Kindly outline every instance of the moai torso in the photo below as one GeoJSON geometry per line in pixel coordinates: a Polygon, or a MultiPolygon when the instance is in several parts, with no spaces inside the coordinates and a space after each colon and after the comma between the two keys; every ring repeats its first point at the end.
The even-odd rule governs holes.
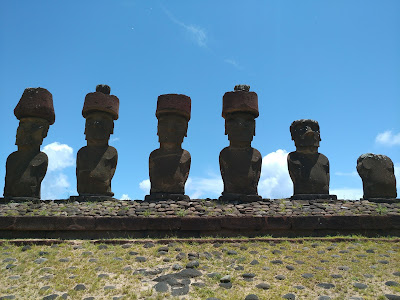
{"type": "Polygon", "coordinates": [[[4,197],[25,197],[40,198],[41,183],[46,173],[48,164],[48,156],[43,152],[28,154],[17,151],[9,155],[6,164],[6,175],[4,193],[4,197]]]}
{"type": "Polygon", "coordinates": [[[87,146],[79,149],[77,156],[77,188],[79,195],[96,195],[113,196],[114,194],[111,190],[111,181],[114,175],[116,169],[118,157],[117,151],[114,147],[110,146],[96,148],[87,146]]]}
{"type": "Polygon", "coordinates": [[[368,153],[360,156],[357,161],[357,170],[363,182],[364,199],[379,198],[397,198],[396,184],[396,180],[394,172],[394,165],[390,158],[384,155],[368,153]]]}
{"type": "Polygon", "coordinates": [[[156,149],[150,154],[149,161],[149,172],[151,183],[151,188],[150,193],[161,193],[184,194],[185,190],[185,184],[189,174],[191,161],[191,157],[189,152],[183,149],[171,152],[160,149],[156,149]]]}
{"type": "Polygon", "coordinates": [[[221,175],[224,183],[224,193],[252,195],[258,195],[257,188],[261,172],[262,156],[258,150],[250,147],[242,149],[238,149],[227,147],[221,151],[219,158],[221,175]]]}
{"type": "Polygon", "coordinates": [[[329,194],[329,162],[326,156],[320,153],[306,154],[296,151],[288,154],[287,158],[289,173],[294,185],[294,194],[329,194]]]}

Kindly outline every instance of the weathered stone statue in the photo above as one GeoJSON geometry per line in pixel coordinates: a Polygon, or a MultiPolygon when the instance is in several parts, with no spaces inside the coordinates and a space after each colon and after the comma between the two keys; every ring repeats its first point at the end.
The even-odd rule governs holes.
{"type": "Polygon", "coordinates": [[[48,132],[49,126],[55,122],[55,116],[52,95],[47,89],[40,88],[26,88],[14,111],[15,116],[20,120],[16,136],[16,143],[18,150],[9,155],[6,164],[6,170],[4,194],[5,199],[26,200],[40,199],[41,183],[46,173],[48,164],[48,157],[44,152],[40,152],[40,147],[48,132]]]}
{"type": "Polygon", "coordinates": [[[233,92],[228,92],[224,94],[222,116],[225,120],[225,135],[228,135],[230,145],[222,150],[219,157],[220,169],[224,185],[224,191],[219,199],[222,201],[256,201],[261,199],[257,192],[257,188],[260,176],[262,163],[262,157],[259,151],[251,147],[251,143],[255,134],[255,118],[259,116],[258,105],[258,97],[256,93],[249,91],[250,86],[244,85],[237,85],[233,92]]]}
{"type": "Polygon", "coordinates": [[[287,158],[289,173],[294,185],[294,194],[290,199],[330,199],[334,200],[338,198],[334,195],[329,195],[329,183],[330,179],[329,166],[329,161],[326,156],[318,152],[319,144],[321,140],[320,135],[320,130],[318,122],[310,119],[302,119],[293,122],[290,127],[291,136],[295,143],[296,151],[289,153],[287,158]]]}
{"type": "Polygon", "coordinates": [[[396,186],[396,180],[394,172],[394,166],[392,161],[388,156],[376,154],[367,153],[360,156],[357,160],[357,170],[363,182],[363,190],[364,194],[363,199],[367,199],[371,201],[380,202],[386,202],[387,199],[394,199],[397,197],[396,186]]]}
{"type": "Polygon", "coordinates": [[[187,135],[188,123],[191,113],[191,100],[189,96],[178,94],[166,94],[158,96],[156,115],[158,121],[157,134],[159,138],[160,148],[155,150],[150,154],[149,161],[149,173],[151,185],[150,194],[145,197],[145,200],[159,200],[163,199],[182,200],[188,200],[189,198],[185,193],[185,186],[189,173],[191,162],[191,158],[190,153],[181,147],[183,140],[187,135]]]}
{"type": "Polygon", "coordinates": [[[111,191],[111,182],[117,166],[118,154],[116,149],[108,144],[110,136],[113,132],[114,128],[114,120],[118,120],[119,104],[119,99],[115,96],[110,94],[110,87],[106,85],[97,85],[96,92],[87,94],[85,100],[82,112],[83,117],[86,118],[85,133],[87,145],[79,150],[77,154],[77,164],[76,168],[77,180],[77,189],[80,197],[90,198],[94,200],[105,200],[109,197],[111,197],[115,194],[111,191]]]}

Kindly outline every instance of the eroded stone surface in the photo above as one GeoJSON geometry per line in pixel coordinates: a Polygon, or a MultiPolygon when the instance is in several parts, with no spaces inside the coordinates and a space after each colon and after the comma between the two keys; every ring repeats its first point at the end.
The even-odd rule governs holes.
{"type": "Polygon", "coordinates": [[[329,183],[330,179],[329,166],[329,161],[327,157],[317,151],[321,140],[320,135],[320,128],[318,122],[310,119],[301,119],[293,122],[290,127],[291,136],[295,143],[296,151],[289,153],[287,158],[289,173],[294,185],[294,194],[292,199],[303,199],[304,196],[307,199],[322,199],[326,198],[337,199],[334,195],[329,196],[329,183]]]}
{"type": "Polygon", "coordinates": [[[357,170],[363,182],[364,199],[383,198],[397,198],[396,184],[396,180],[394,172],[394,165],[391,159],[384,155],[367,153],[360,156],[357,160],[357,170]]]}

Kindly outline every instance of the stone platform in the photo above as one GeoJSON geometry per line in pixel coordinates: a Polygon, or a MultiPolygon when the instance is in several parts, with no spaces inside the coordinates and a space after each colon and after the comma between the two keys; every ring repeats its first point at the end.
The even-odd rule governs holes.
{"type": "Polygon", "coordinates": [[[224,203],[211,199],[195,199],[188,201],[137,201],[73,202],[65,200],[51,200],[36,202],[8,203],[0,201],[0,238],[50,238],[81,239],[167,237],[194,237],[215,236],[219,237],[244,236],[253,237],[262,236],[285,237],[361,234],[367,236],[400,236],[400,203],[376,203],[367,201],[321,200],[265,199],[250,203],[224,203]]]}

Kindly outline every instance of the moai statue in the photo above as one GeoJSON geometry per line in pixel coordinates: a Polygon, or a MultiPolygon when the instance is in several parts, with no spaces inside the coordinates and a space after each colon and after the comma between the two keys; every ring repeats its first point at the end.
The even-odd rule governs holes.
{"type": "Polygon", "coordinates": [[[261,196],[258,195],[257,188],[260,176],[262,163],[262,157],[259,151],[251,147],[251,143],[255,134],[255,118],[259,117],[258,104],[258,97],[256,93],[249,91],[250,86],[246,85],[236,85],[233,92],[226,92],[223,97],[223,103],[222,116],[225,120],[225,135],[228,135],[230,145],[222,150],[219,157],[220,169],[224,185],[224,190],[219,199],[228,202],[235,201],[248,202],[262,200],[261,196]]]}
{"type": "Polygon", "coordinates": [[[190,171],[191,159],[190,153],[181,147],[183,140],[187,135],[188,123],[190,119],[191,111],[191,100],[189,96],[178,94],[167,94],[158,96],[156,115],[158,119],[157,134],[159,138],[160,147],[152,152],[149,157],[149,175],[151,184],[150,195],[145,196],[145,200],[159,200],[163,199],[182,200],[190,200],[189,196],[185,195],[185,185],[190,171]]]}
{"type": "Polygon", "coordinates": [[[46,173],[48,164],[48,158],[46,154],[40,151],[40,147],[48,132],[49,126],[55,122],[55,116],[52,95],[47,89],[40,88],[26,88],[19,102],[14,110],[15,115],[19,121],[16,137],[16,143],[18,150],[10,154],[6,163],[6,170],[4,194],[4,198],[25,201],[40,199],[41,183],[46,173]]]}
{"type": "Polygon", "coordinates": [[[310,119],[302,119],[293,122],[290,127],[291,136],[295,143],[296,151],[289,153],[287,158],[289,173],[294,185],[294,194],[290,199],[297,200],[324,199],[337,200],[336,195],[329,195],[329,183],[330,179],[329,166],[329,161],[326,156],[318,152],[319,144],[321,140],[320,135],[320,128],[318,122],[310,119]]]}
{"type": "Polygon", "coordinates": [[[396,180],[394,172],[394,166],[392,160],[386,156],[377,154],[367,153],[360,156],[357,160],[357,170],[363,182],[363,193],[364,191],[363,199],[365,199],[376,202],[386,202],[391,198],[393,202],[397,196],[396,187],[396,180]]]}
{"type": "Polygon", "coordinates": [[[115,96],[110,94],[110,87],[106,85],[98,85],[95,92],[86,95],[82,112],[83,117],[86,119],[85,130],[87,145],[79,150],[77,154],[76,174],[77,176],[77,188],[80,198],[88,198],[94,200],[106,200],[111,198],[114,194],[111,190],[111,182],[117,166],[118,154],[116,149],[108,144],[110,136],[113,132],[114,128],[114,120],[118,120],[119,104],[119,99],[115,96]]]}

